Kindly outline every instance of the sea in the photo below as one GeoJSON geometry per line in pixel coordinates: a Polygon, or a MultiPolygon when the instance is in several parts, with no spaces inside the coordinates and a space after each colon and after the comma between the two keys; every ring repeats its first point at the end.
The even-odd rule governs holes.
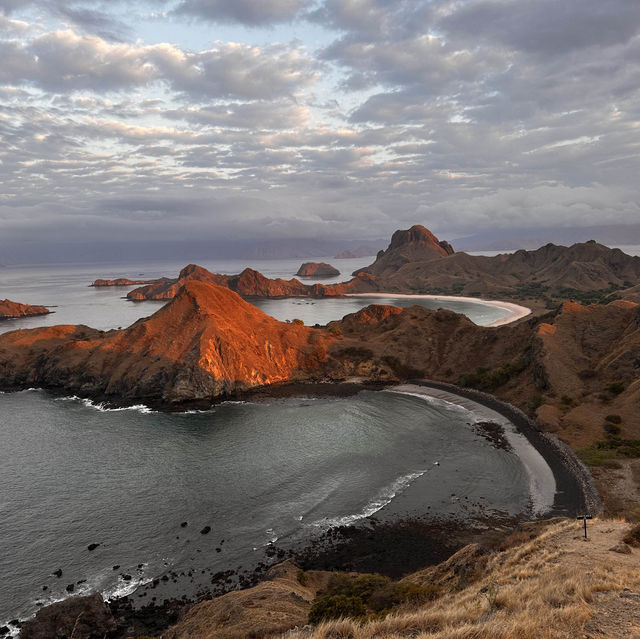
{"type": "MultiPolygon", "coordinates": [[[[280,547],[312,541],[332,526],[353,525],[370,516],[382,521],[428,516],[478,522],[490,513],[533,515],[551,507],[553,496],[537,494],[528,457],[537,455],[506,419],[501,423],[513,446],[496,446],[479,425],[487,416],[470,404],[390,390],[364,391],[350,397],[281,399],[218,403],[207,410],[178,413],[155,412],[144,405],[116,409],[76,397],[60,397],[37,388],[0,395],[0,627],[13,619],[28,619],[42,606],[69,596],[100,591],[106,598],[137,594],[143,584],[181,574],[187,596],[205,590],[214,572],[252,569],[275,543],[280,547]]],[[[1,322],[0,332],[56,324],[83,324],[104,330],[126,326],[158,310],[163,302],[131,302],[123,298],[128,289],[89,287],[96,278],[175,276],[183,264],[150,264],[26,266],[0,268],[0,298],[52,307],[52,315],[1,322]]],[[[372,302],[406,305],[413,300],[389,299],[268,300],[255,303],[278,320],[301,318],[308,324],[325,324],[372,302]]],[[[215,272],[237,273],[248,265],[271,277],[292,278],[301,261],[213,261],[201,264],[215,272]]],[[[478,324],[490,324],[509,312],[469,301],[416,300],[420,304],[462,311],[478,324]]],[[[371,262],[371,258],[332,261],[344,274],[324,282],[346,280],[352,271],[371,262]]]]}

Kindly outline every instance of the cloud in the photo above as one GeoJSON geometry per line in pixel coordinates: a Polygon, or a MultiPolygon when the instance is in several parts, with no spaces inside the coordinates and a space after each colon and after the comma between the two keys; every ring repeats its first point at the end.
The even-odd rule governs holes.
{"type": "Polygon", "coordinates": [[[500,42],[514,49],[536,54],[545,57],[553,57],[577,50],[623,44],[636,35],[640,26],[640,3],[627,0],[566,0],[559,2],[552,0],[471,0],[450,13],[439,22],[439,26],[449,35],[466,38],[472,41],[500,42]]]}
{"type": "Polygon", "coordinates": [[[182,0],[173,14],[194,17],[220,23],[237,23],[249,26],[260,26],[293,21],[305,7],[309,5],[308,0],[261,0],[257,2],[253,0],[182,0]]]}
{"type": "Polygon", "coordinates": [[[169,44],[146,45],[109,42],[95,35],[82,35],[68,29],[46,33],[26,42],[15,40],[0,41],[0,57],[3,61],[0,71],[0,82],[31,85],[53,93],[62,93],[75,90],[122,91],[161,82],[166,84],[175,91],[183,92],[197,99],[237,97],[251,99],[268,99],[291,94],[317,80],[319,65],[307,56],[303,50],[282,45],[271,45],[263,48],[235,43],[216,43],[211,49],[195,53],[188,52],[169,44]]]}

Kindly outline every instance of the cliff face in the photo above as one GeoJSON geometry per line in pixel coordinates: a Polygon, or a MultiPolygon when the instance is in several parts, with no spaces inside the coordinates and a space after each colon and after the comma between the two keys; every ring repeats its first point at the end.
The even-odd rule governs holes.
{"type": "Polygon", "coordinates": [[[18,303],[6,299],[4,300],[0,300],[0,320],[49,314],[51,312],[45,307],[18,303]]]}
{"type": "Polygon", "coordinates": [[[9,333],[0,337],[0,385],[4,388],[35,386],[115,399],[144,399],[149,401],[178,402],[193,399],[210,399],[235,391],[313,375],[325,358],[325,346],[333,339],[324,332],[302,326],[283,323],[269,317],[228,289],[207,283],[191,281],[184,284],[172,302],[150,317],[137,322],[126,330],[102,332],[80,326],[62,326],[9,333]]]}

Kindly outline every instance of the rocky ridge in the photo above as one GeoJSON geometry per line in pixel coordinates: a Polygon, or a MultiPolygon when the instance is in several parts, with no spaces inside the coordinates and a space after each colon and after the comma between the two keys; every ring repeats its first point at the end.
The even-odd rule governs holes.
{"type": "Polygon", "coordinates": [[[51,312],[49,309],[43,306],[38,306],[18,303],[7,299],[0,300],[0,320],[43,315],[51,312]]]}

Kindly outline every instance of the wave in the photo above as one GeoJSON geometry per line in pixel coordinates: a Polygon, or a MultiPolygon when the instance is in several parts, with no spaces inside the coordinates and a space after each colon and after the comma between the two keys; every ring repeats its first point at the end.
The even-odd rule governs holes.
{"type": "MultiPolygon", "coordinates": [[[[396,390],[392,388],[382,392],[388,392],[415,397],[420,399],[435,408],[446,408],[448,412],[459,413],[466,421],[470,425],[474,425],[482,421],[486,421],[486,419],[476,413],[472,410],[460,404],[440,398],[421,393],[402,390],[396,390]]],[[[493,419],[491,421],[498,421],[493,419]]]]}
{"type": "Polygon", "coordinates": [[[112,412],[135,411],[144,414],[148,414],[156,412],[144,404],[139,404],[122,407],[111,407],[107,404],[103,402],[95,402],[87,398],[82,398],[74,395],[72,396],[56,398],[54,401],[74,401],[82,403],[85,407],[94,409],[100,412],[112,412]]]}
{"type": "Polygon", "coordinates": [[[405,490],[417,479],[425,474],[428,470],[420,470],[400,477],[380,491],[373,500],[366,504],[360,512],[335,518],[323,518],[305,525],[310,527],[327,528],[338,526],[348,526],[360,520],[371,516],[386,506],[399,494],[405,490]]]}

